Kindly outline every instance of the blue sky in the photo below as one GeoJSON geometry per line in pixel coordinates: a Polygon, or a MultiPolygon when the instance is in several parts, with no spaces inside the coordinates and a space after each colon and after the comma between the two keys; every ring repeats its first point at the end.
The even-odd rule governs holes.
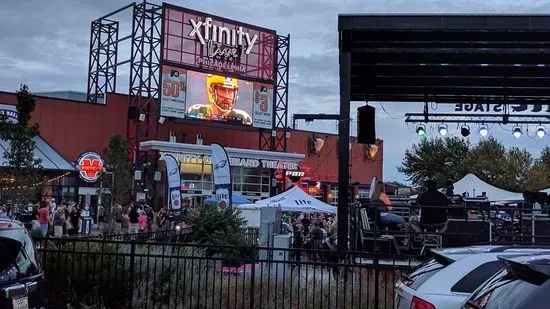
{"type": "MultiPolygon", "coordinates": [[[[338,93],[337,20],[338,13],[550,13],[550,2],[526,0],[506,1],[493,0],[481,1],[457,1],[373,0],[368,2],[356,0],[310,0],[292,1],[288,0],[180,1],[175,0],[170,3],[277,30],[280,34],[291,34],[291,56],[289,102],[289,113],[337,113],[339,101],[338,93]]],[[[86,90],[90,26],[92,20],[121,7],[130,2],[114,0],[54,0],[50,1],[32,0],[27,1],[5,0],[0,11],[0,91],[15,91],[21,83],[27,83],[33,92],[53,90],[73,90],[82,91],[86,90]]],[[[370,102],[377,110],[377,135],[385,140],[384,163],[384,180],[404,180],[405,176],[397,172],[396,166],[400,163],[406,149],[418,140],[414,126],[406,126],[402,115],[407,112],[422,112],[422,104],[370,102]]],[[[513,127],[494,125],[490,133],[508,146],[525,147],[536,156],[547,145],[548,137],[543,139],[523,137],[519,139],[514,138],[510,132],[513,127]]],[[[298,127],[305,129],[335,132],[336,123],[315,122],[306,127],[303,122],[298,127]]],[[[127,92],[128,78],[128,67],[121,67],[119,71],[119,92],[127,92]]],[[[434,106],[441,112],[455,110],[453,105],[434,106]]],[[[121,24],[121,36],[129,33],[130,22],[121,24]]],[[[474,125],[470,139],[474,144],[480,138],[474,125]]],[[[120,51],[129,55],[129,45],[120,44],[120,51]]],[[[118,14],[119,19],[130,21],[130,14],[118,14]]],[[[352,115],[361,104],[353,104],[352,115]]],[[[455,134],[457,129],[450,125],[450,134],[455,134]]],[[[530,127],[530,135],[534,135],[535,127],[530,127]]],[[[429,133],[436,134],[435,126],[429,133]]]]}

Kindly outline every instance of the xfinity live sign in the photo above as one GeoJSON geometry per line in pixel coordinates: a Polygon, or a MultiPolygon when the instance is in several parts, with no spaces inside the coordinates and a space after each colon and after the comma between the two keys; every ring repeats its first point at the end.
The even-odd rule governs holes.
{"type": "Polygon", "coordinates": [[[231,29],[227,27],[220,26],[213,24],[213,19],[210,17],[206,17],[203,22],[193,19],[189,19],[192,29],[189,36],[197,39],[202,46],[207,46],[207,53],[209,57],[219,57],[227,59],[241,59],[244,55],[248,55],[256,43],[258,36],[256,35],[251,36],[248,32],[243,31],[243,27],[239,26],[235,29],[231,29]]]}

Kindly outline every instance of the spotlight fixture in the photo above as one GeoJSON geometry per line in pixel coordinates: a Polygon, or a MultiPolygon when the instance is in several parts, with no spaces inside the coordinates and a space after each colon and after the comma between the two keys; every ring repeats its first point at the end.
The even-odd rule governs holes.
{"type": "Polygon", "coordinates": [[[482,124],[479,129],[479,132],[482,137],[484,137],[488,135],[488,129],[487,125],[484,125],[482,124]]]}
{"type": "Polygon", "coordinates": [[[418,125],[416,131],[417,135],[421,137],[426,135],[426,131],[423,125],[418,125]]]}
{"type": "Polygon", "coordinates": [[[441,124],[438,129],[439,133],[443,136],[445,136],[448,132],[448,128],[446,124],[441,124]]]}
{"type": "Polygon", "coordinates": [[[522,134],[522,131],[520,127],[515,127],[513,130],[513,136],[517,138],[520,138],[522,134]]]}
{"type": "Polygon", "coordinates": [[[539,138],[543,138],[545,135],[546,134],[544,126],[539,126],[537,129],[536,133],[539,138]]]}
{"type": "Polygon", "coordinates": [[[145,121],[145,119],[146,115],[144,114],[139,114],[139,121],[143,121],[141,122],[145,121]]]}
{"type": "Polygon", "coordinates": [[[159,117],[158,122],[160,124],[164,124],[165,120],[165,117],[161,117],[163,116],[159,117]]]}
{"type": "Polygon", "coordinates": [[[461,135],[464,137],[466,137],[470,135],[470,130],[469,126],[465,125],[464,124],[461,128],[461,135]]]}

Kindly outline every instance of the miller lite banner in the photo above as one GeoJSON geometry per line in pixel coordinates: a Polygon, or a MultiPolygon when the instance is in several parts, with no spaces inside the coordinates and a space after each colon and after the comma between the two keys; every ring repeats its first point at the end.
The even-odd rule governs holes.
{"type": "Polygon", "coordinates": [[[217,202],[218,200],[218,207],[221,209],[226,209],[227,207],[231,207],[232,201],[232,180],[231,175],[230,162],[227,154],[225,150],[221,145],[213,143],[211,146],[212,148],[212,163],[214,179],[214,186],[216,197],[217,202]]]}
{"type": "Polygon", "coordinates": [[[181,213],[181,194],[180,187],[181,183],[180,174],[180,170],[179,165],[175,158],[171,155],[165,155],[163,158],[166,164],[167,177],[168,189],[167,191],[168,197],[167,201],[169,202],[169,214],[175,216],[179,216],[181,213]]]}

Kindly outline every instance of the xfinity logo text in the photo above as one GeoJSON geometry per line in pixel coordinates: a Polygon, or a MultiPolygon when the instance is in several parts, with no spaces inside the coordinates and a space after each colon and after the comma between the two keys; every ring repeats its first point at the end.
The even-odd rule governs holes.
{"type": "Polygon", "coordinates": [[[248,32],[244,32],[242,26],[239,26],[236,30],[220,26],[213,24],[213,21],[211,17],[207,17],[204,21],[197,21],[193,19],[188,20],[193,28],[189,34],[190,37],[196,37],[202,45],[208,45],[208,53],[210,57],[221,56],[226,57],[239,58],[244,54],[248,55],[256,43],[258,36],[256,35],[251,36],[248,32]]]}

